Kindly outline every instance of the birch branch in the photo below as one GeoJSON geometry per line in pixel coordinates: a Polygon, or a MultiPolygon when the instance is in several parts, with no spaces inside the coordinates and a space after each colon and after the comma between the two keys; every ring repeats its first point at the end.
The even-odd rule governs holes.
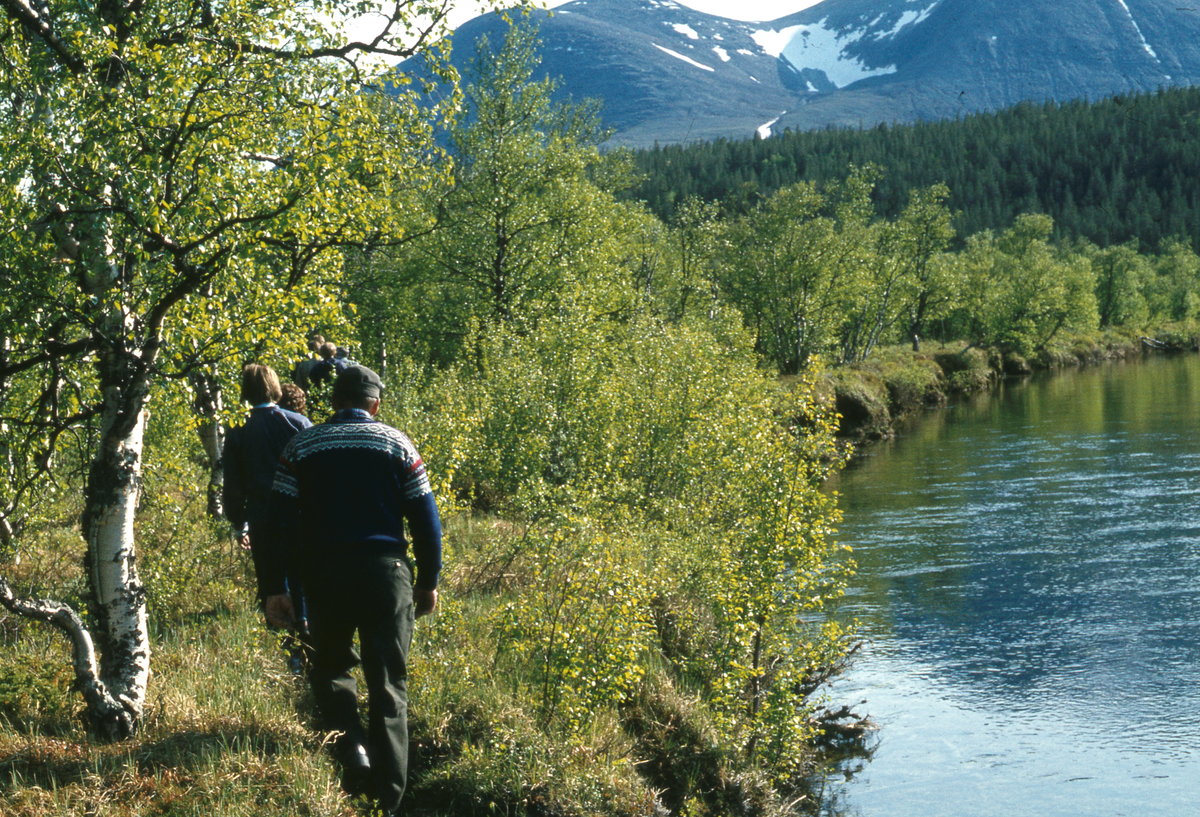
{"type": "Polygon", "coordinates": [[[18,22],[29,32],[43,41],[55,53],[59,56],[68,69],[77,74],[83,71],[86,66],[83,60],[69,48],[58,36],[47,17],[34,8],[27,0],[0,0],[0,5],[10,18],[18,22]]]}
{"type": "Polygon", "coordinates": [[[95,652],[91,637],[77,613],[67,604],[53,600],[17,598],[5,578],[0,578],[0,604],[17,615],[47,622],[62,630],[72,643],[76,686],[81,692],[95,721],[114,737],[124,737],[132,734],[132,721],[126,707],[118,700],[114,698],[98,675],[95,652]]]}

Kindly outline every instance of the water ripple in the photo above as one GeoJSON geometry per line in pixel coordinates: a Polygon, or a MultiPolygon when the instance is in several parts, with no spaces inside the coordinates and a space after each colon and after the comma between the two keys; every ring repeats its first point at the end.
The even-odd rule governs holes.
{"type": "Polygon", "coordinates": [[[884,727],[875,758],[847,784],[842,813],[874,817],[1066,814],[1187,813],[1200,780],[1200,593],[1200,439],[1190,383],[1200,383],[1200,361],[1184,357],[1168,363],[1087,372],[1007,390],[999,407],[982,404],[912,430],[910,437],[847,471],[837,485],[846,515],[839,538],[854,547],[859,575],[846,597],[845,613],[858,617],[872,643],[852,674],[834,687],[835,695],[864,699],[884,727]]]}

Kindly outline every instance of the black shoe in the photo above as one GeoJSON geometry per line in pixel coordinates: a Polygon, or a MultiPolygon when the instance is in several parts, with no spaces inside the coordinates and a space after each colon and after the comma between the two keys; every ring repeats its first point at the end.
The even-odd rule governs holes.
{"type": "Polygon", "coordinates": [[[341,784],[342,789],[351,796],[357,796],[366,793],[369,781],[371,769],[369,758],[366,748],[360,743],[352,743],[341,752],[342,773],[341,784]]]}

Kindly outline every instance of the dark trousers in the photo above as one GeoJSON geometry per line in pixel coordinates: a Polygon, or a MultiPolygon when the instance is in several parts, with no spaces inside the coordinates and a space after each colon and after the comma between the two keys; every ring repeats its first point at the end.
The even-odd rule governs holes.
{"type": "Polygon", "coordinates": [[[305,559],[305,584],[313,655],[309,675],[316,705],[327,729],[346,733],[342,741],[359,742],[366,745],[372,768],[370,790],[386,813],[398,809],[406,787],[408,756],[407,695],[407,658],[413,632],[412,570],[406,560],[374,553],[343,556],[341,551],[336,559],[305,559]],[[368,695],[368,727],[365,734],[358,715],[356,683],[350,672],[361,661],[352,641],[356,630],[359,636],[362,668],[368,695]]]}
{"type": "MultiPolygon", "coordinates": [[[[256,579],[257,604],[260,610],[265,609],[266,591],[263,584],[265,574],[264,563],[266,558],[265,537],[262,533],[267,524],[251,520],[249,524],[250,544],[251,555],[256,579]]],[[[296,622],[307,620],[307,610],[306,599],[299,578],[288,573],[287,578],[287,590],[293,604],[293,614],[296,622]]]]}

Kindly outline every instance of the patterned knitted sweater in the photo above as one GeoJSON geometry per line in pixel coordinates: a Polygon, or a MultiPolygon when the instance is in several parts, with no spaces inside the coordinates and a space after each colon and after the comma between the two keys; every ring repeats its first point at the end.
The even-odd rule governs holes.
{"type": "MultiPolygon", "coordinates": [[[[441,530],[437,506],[420,455],[407,436],[357,408],[339,411],[326,422],[298,433],[283,451],[273,486],[270,507],[270,546],[280,558],[269,560],[273,566],[291,564],[297,576],[329,559],[343,558],[366,551],[402,555],[407,553],[406,522],[416,568],[416,588],[435,589],[441,567],[441,530]]],[[[264,584],[269,595],[285,592],[283,571],[273,571],[264,584]]]]}

